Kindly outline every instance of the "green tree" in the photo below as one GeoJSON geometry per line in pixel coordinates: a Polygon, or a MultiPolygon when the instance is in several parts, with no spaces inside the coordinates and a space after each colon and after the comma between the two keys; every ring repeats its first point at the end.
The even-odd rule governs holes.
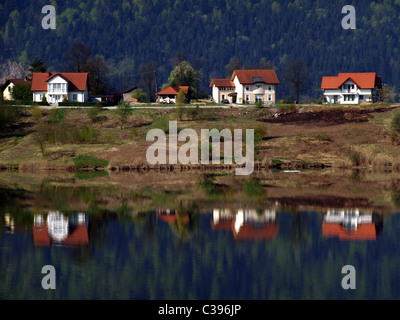
{"type": "Polygon", "coordinates": [[[182,106],[186,103],[187,99],[186,101],[186,95],[183,89],[182,89],[178,92],[177,96],[176,105],[181,107],[182,106]]]}
{"type": "Polygon", "coordinates": [[[190,63],[186,61],[182,61],[172,70],[168,79],[168,86],[189,86],[189,91],[187,97],[188,101],[197,96],[197,90],[196,86],[199,81],[200,73],[193,68],[190,63]]]}
{"type": "Polygon", "coordinates": [[[29,69],[30,75],[31,77],[33,73],[42,73],[46,71],[47,70],[47,66],[40,58],[36,57],[31,63],[29,69]]]}
{"type": "Polygon", "coordinates": [[[128,122],[129,117],[132,113],[133,110],[129,104],[123,101],[120,101],[117,108],[116,113],[118,117],[120,123],[120,127],[122,131],[124,125],[128,122]]]}
{"type": "Polygon", "coordinates": [[[140,88],[139,88],[137,89],[136,89],[132,92],[131,97],[138,100],[138,102],[142,102],[145,101],[147,96],[145,92],[140,88]]]}
{"type": "Polygon", "coordinates": [[[31,89],[31,82],[22,82],[15,85],[12,90],[12,96],[14,100],[29,102],[33,101],[33,97],[31,89]]]}
{"type": "Polygon", "coordinates": [[[186,102],[186,95],[184,91],[182,89],[178,92],[176,102],[177,110],[177,114],[180,122],[181,121],[182,121],[183,112],[183,108],[182,108],[186,102]]]}

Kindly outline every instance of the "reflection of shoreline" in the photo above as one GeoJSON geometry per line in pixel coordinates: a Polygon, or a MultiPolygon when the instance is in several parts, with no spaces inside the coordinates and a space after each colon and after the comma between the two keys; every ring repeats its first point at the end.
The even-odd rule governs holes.
{"type": "Polygon", "coordinates": [[[355,240],[368,241],[376,241],[377,236],[381,234],[382,226],[382,222],[381,215],[374,213],[369,214],[363,212],[358,209],[328,209],[322,225],[323,235],[326,238],[338,238],[341,240],[350,241],[355,240]]]}
{"type": "Polygon", "coordinates": [[[230,230],[236,240],[271,240],[275,238],[279,229],[279,223],[276,223],[276,211],[269,209],[265,210],[241,209],[237,210],[235,214],[229,209],[213,209],[213,218],[211,222],[212,229],[216,231],[230,230]]]}
{"type": "Polygon", "coordinates": [[[57,211],[58,212],[50,212],[46,215],[41,214],[34,217],[33,236],[35,246],[47,246],[56,245],[68,247],[87,246],[89,242],[87,223],[87,216],[82,213],[75,214],[68,216],[68,217],[57,211]]]}

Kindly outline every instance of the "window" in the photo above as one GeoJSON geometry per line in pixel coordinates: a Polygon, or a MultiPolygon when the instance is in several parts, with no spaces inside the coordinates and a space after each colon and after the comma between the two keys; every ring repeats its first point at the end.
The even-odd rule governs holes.
{"type": "Polygon", "coordinates": [[[259,89],[263,87],[262,85],[256,85],[256,88],[259,89]]]}
{"type": "Polygon", "coordinates": [[[255,98],[256,103],[257,102],[261,101],[262,103],[263,99],[263,95],[256,95],[255,98]]]}
{"type": "Polygon", "coordinates": [[[66,85],[64,82],[62,85],[62,92],[66,92],[66,85]]]}
{"type": "Polygon", "coordinates": [[[250,96],[248,95],[246,95],[246,101],[250,101],[250,96]]]}
{"type": "Polygon", "coordinates": [[[268,90],[270,91],[274,90],[272,88],[272,86],[268,86],[268,90]]]}
{"type": "Polygon", "coordinates": [[[225,100],[225,95],[222,95],[222,100],[225,100]]]}
{"type": "Polygon", "coordinates": [[[250,91],[250,86],[246,86],[246,91],[250,91]]]}
{"type": "Polygon", "coordinates": [[[364,100],[364,96],[362,95],[360,95],[359,98],[360,100],[364,100]]]}
{"type": "Polygon", "coordinates": [[[272,95],[268,95],[268,101],[272,101],[272,95]]]}
{"type": "Polygon", "coordinates": [[[73,101],[77,101],[77,94],[73,94],[72,97],[72,99],[73,101]]]}

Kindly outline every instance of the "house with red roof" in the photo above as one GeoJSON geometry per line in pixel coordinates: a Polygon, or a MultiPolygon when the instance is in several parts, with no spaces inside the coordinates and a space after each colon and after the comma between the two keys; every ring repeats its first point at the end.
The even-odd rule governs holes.
{"type": "Polygon", "coordinates": [[[49,212],[46,216],[42,214],[34,216],[33,234],[34,246],[50,246],[54,245],[59,246],[72,247],[87,246],[89,243],[87,215],[80,213],[68,217],[59,212],[49,212]]]}
{"type": "Polygon", "coordinates": [[[211,79],[210,88],[212,88],[212,95],[213,99],[216,103],[220,103],[227,99],[229,103],[255,104],[259,101],[269,104],[274,104],[276,101],[276,86],[280,84],[280,82],[274,70],[234,70],[234,71],[230,79],[211,79]]]}
{"type": "Polygon", "coordinates": [[[185,95],[187,95],[189,91],[189,86],[170,86],[157,93],[157,102],[163,104],[165,104],[176,103],[177,99],[177,96],[180,90],[184,90],[185,95]]]}
{"type": "Polygon", "coordinates": [[[33,73],[32,83],[33,101],[36,102],[41,102],[44,94],[49,104],[57,104],[62,101],[66,95],[68,101],[83,102],[88,102],[88,73],[63,73],[59,72],[53,73],[48,72],[44,73],[33,73]]]}
{"type": "Polygon", "coordinates": [[[357,104],[369,102],[376,102],[379,98],[379,89],[382,88],[382,84],[381,77],[374,73],[339,73],[339,75],[331,77],[323,77],[321,85],[326,103],[329,104],[357,104]]]}
{"type": "Polygon", "coordinates": [[[25,83],[23,82],[31,83],[31,80],[26,77],[25,78],[19,79],[11,79],[7,80],[3,86],[1,87],[1,91],[3,95],[3,99],[9,101],[14,100],[12,96],[12,91],[15,86],[16,85],[20,83],[25,83]]]}
{"type": "Polygon", "coordinates": [[[248,240],[252,241],[257,240],[262,240],[267,241],[272,240],[277,236],[280,225],[276,221],[276,210],[272,209],[268,209],[261,211],[261,212],[253,209],[237,210],[235,213],[229,209],[213,209],[213,218],[211,221],[212,231],[231,231],[235,239],[244,241],[248,240]]]}

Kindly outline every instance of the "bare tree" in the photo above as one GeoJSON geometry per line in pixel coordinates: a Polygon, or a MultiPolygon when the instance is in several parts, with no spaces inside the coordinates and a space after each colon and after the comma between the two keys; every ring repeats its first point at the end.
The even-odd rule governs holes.
{"type": "Polygon", "coordinates": [[[82,72],[85,66],[92,57],[92,52],[89,48],[84,45],[84,43],[79,41],[74,44],[67,52],[65,57],[66,67],[68,71],[73,72],[82,72]]]}
{"type": "Polygon", "coordinates": [[[154,89],[155,87],[155,77],[156,67],[154,63],[155,62],[150,61],[148,62],[140,65],[139,68],[140,82],[140,86],[144,88],[146,94],[148,99],[150,100],[150,102],[154,101],[155,95],[156,93],[154,89]]]}
{"type": "Polygon", "coordinates": [[[291,60],[287,65],[283,73],[284,78],[287,82],[289,87],[295,92],[297,99],[297,103],[301,102],[300,101],[300,94],[304,92],[307,89],[309,80],[308,79],[308,68],[304,62],[295,60],[291,60]]]}

